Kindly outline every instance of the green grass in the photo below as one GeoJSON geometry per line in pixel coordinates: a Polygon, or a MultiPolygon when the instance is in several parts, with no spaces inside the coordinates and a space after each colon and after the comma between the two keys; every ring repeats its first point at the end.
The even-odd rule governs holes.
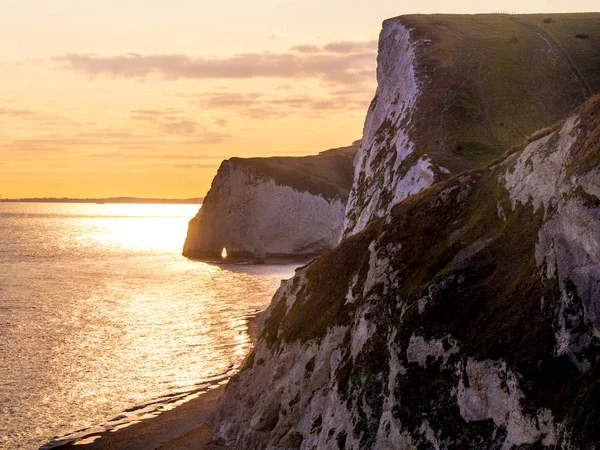
{"type": "Polygon", "coordinates": [[[483,165],[492,162],[498,155],[498,149],[485,144],[486,143],[475,141],[461,141],[457,143],[454,153],[470,161],[472,161],[475,166],[483,165]]]}
{"type": "Polygon", "coordinates": [[[545,32],[568,53],[572,61],[593,92],[600,92],[600,13],[584,13],[580,14],[561,14],[551,15],[553,23],[548,24],[543,22],[543,18],[548,16],[537,15],[525,16],[518,16],[520,20],[529,22],[539,27],[545,32]],[[587,35],[590,39],[578,39],[576,35],[587,35]]]}
{"type": "Polygon", "coordinates": [[[600,14],[542,15],[418,15],[402,16],[395,19],[412,29],[413,38],[430,40],[419,55],[417,73],[428,80],[418,108],[419,116],[413,119],[414,129],[410,131],[419,154],[427,153],[431,159],[457,173],[485,165],[511,147],[521,142],[532,133],[564,118],[589,97],[588,87],[593,92],[600,92],[600,14]],[[590,39],[576,39],[575,34],[586,33],[590,39]],[[553,23],[543,24],[544,18],[551,18],[553,23]],[[456,151],[459,146],[468,147],[467,151],[456,151]]]}
{"type": "Polygon", "coordinates": [[[353,160],[358,147],[352,146],[322,152],[318,155],[299,157],[236,158],[230,159],[235,165],[252,169],[256,175],[274,179],[278,184],[292,187],[297,190],[323,196],[328,199],[337,198],[347,200],[353,180],[353,160]]]}

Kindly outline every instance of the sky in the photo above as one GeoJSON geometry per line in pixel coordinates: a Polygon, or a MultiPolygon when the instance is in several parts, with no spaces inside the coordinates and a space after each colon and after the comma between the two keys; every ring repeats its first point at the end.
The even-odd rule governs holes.
{"type": "Polygon", "coordinates": [[[122,196],[181,198],[204,196],[221,161],[231,157],[305,155],[346,145],[360,138],[366,111],[375,91],[377,39],[383,19],[409,13],[548,12],[595,11],[597,0],[465,1],[429,1],[253,0],[0,0],[0,194],[5,198],[40,197],[99,197],[122,196]]]}

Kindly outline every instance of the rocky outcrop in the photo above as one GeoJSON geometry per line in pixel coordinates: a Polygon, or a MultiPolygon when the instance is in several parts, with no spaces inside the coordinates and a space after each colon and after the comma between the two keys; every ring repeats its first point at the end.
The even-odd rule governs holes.
{"type": "Polygon", "coordinates": [[[348,193],[352,182],[353,162],[358,142],[349,147],[331,150],[313,156],[264,158],[233,158],[222,163],[199,212],[190,222],[183,253],[190,257],[219,257],[224,247],[229,256],[262,258],[270,256],[300,256],[315,255],[333,247],[339,242],[348,193]]]}
{"type": "Polygon", "coordinates": [[[574,30],[595,37],[600,14],[543,16],[406,16],[385,21],[381,35],[378,60],[378,89],[367,115],[345,219],[343,241],[282,284],[262,319],[260,339],[240,371],[229,384],[213,420],[215,436],[221,442],[237,448],[365,449],[536,448],[593,449],[600,445],[600,216],[600,97],[571,112],[600,86],[600,73],[589,65],[599,57],[597,42],[573,38],[574,30]]]}
{"type": "Polygon", "coordinates": [[[530,134],[563,118],[594,92],[600,92],[600,77],[589,61],[600,59],[599,36],[586,40],[576,39],[573,30],[588,30],[590,35],[598,36],[597,27],[600,15],[522,16],[517,15],[435,16],[412,15],[386,20],[380,35],[377,74],[378,88],[367,114],[362,141],[356,160],[354,182],[348,203],[343,233],[346,237],[361,230],[373,219],[387,215],[395,204],[438,181],[460,172],[486,165],[530,134]],[[544,22],[549,16],[553,22],[544,22]]]}
{"type": "Polygon", "coordinates": [[[570,118],[534,136],[492,164],[443,181],[397,204],[386,217],[379,218],[297,273],[280,287],[264,317],[259,341],[240,372],[230,381],[214,419],[215,436],[222,442],[237,448],[365,449],[454,448],[510,449],[547,447],[589,449],[600,446],[600,320],[600,169],[600,97],[595,97],[570,118]]]}

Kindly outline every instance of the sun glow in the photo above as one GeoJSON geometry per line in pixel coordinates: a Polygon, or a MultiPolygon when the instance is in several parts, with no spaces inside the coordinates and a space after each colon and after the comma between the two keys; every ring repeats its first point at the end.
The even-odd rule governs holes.
{"type": "Polygon", "coordinates": [[[197,212],[199,205],[136,204],[111,204],[109,205],[89,205],[98,209],[98,213],[94,218],[93,234],[89,236],[81,236],[81,240],[90,239],[98,244],[128,248],[154,250],[173,249],[178,251],[182,248],[187,230],[188,222],[197,212]],[[149,221],[148,217],[154,219],[149,221]]]}

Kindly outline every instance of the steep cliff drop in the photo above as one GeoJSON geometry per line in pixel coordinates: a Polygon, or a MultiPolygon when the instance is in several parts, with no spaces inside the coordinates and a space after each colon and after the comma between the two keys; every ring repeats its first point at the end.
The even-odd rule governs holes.
{"type": "Polygon", "coordinates": [[[600,92],[600,72],[597,61],[600,57],[599,14],[566,14],[562,15],[480,15],[470,16],[436,15],[432,16],[414,15],[385,20],[380,36],[377,73],[378,89],[367,113],[361,146],[356,158],[354,183],[348,203],[344,227],[346,236],[361,230],[370,220],[387,214],[396,203],[439,180],[460,172],[485,165],[538,129],[548,126],[563,118],[595,92],[600,92]],[[575,37],[587,29],[595,38],[582,40],[575,37]]]}
{"type": "Polygon", "coordinates": [[[220,257],[225,247],[229,257],[262,258],[272,256],[302,256],[317,255],[337,245],[340,239],[346,203],[353,178],[353,162],[358,146],[357,142],[351,146],[325,151],[317,155],[303,157],[233,158],[222,163],[199,212],[190,222],[183,253],[187,257],[220,257]]]}
{"type": "Polygon", "coordinates": [[[356,160],[355,177],[346,216],[346,240],[283,283],[262,319],[260,339],[240,371],[229,383],[212,423],[217,441],[239,448],[363,449],[462,448],[500,449],[545,447],[591,449],[600,447],[600,141],[600,96],[592,99],[572,113],[573,105],[599,89],[600,70],[588,70],[600,47],[568,40],[575,29],[598,31],[598,15],[553,15],[547,26],[544,16],[409,16],[386,21],[381,36],[378,75],[380,87],[367,116],[363,141],[356,160]],[[559,122],[528,137],[520,137],[554,121],[559,122]],[[496,160],[503,150],[524,141],[496,160]]]}
{"type": "Polygon", "coordinates": [[[281,285],[268,311],[259,342],[240,373],[232,379],[223,397],[215,421],[215,436],[236,448],[369,449],[448,448],[510,449],[522,446],[591,449],[600,445],[600,203],[600,96],[572,116],[498,162],[437,184],[397,205],[387,217],[378,219],[281,285]]]}

